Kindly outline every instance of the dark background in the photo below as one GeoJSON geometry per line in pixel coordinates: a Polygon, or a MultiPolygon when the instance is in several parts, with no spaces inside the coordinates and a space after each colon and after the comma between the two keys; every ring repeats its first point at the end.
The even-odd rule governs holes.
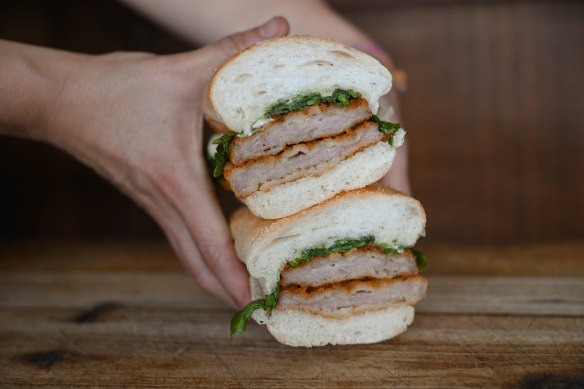
{"type": "MultiPolygon", "coordinates": [[[[428,240],[477,244],[500,244],[512,242],[552,242],[581,240],[584,236],[584,114],[584,1],[440,1],[331,1],[334,7],[373,37],[391,53],[397,65],[407,71],[409,88],[402,98],[404,120],[410,143],[411,177],[415,196],[421,200],[428,214],[428,240]]],[[[3,136],[0,140],[0,241],[38,240],[163,239],[162,233],[145,213],[89,169],[53,147],[3,136]]],[[[139,50],[163,54],[192,49],[192,45],[168,33],[115,1],[21,0],[0,5],[0,38],[88,53],[103,53],[116,50],[139,50]]]]}

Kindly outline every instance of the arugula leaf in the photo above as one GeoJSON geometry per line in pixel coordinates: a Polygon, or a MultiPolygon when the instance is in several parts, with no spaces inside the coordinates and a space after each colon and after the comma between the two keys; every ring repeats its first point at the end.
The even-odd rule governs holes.
{"type": "Polygon", "coordinates": [[[393,123],[379,119],[379,117],[375,115],[372,115],[370,120],[378,124],[379,126],[380,131],[381,131],[388,135],[393,132],[397,131],[400,127],[400,123],[393,123]]]}
{"type": "Polygon", "coordinates": [[[265,306],[265,299],[259,299],[249,303],[240,311],[235,314],[231,320],[230,337],[232,338],[233,334],[238,333],[244,333],[246,329],[247,323],[253,312],[257,309],[264,308],[265,306]]]}
{"type": "Polygon", "coordinates": [[[391,255],[392,254],[399,254],[406,250],[410,250],[416,262],[417,268],[418,266],[418,271],[422,271],[426,266],[426,254],[412,247],[394,246],[390,246],[386,244],[381,244],[380,246],[383,250],[385,254],[391,255]]]}
{"type": "Polygon", "coordinates": [[[276,305],[278,300],[279,288],[279,284],[271,294],[266,297],[266,300],[264,309],[271,315],[272,310],[276,305]]]}
{"type": "Polygon", "coordinates": [[[319,103],[334,104],[340,107],[346,106],[351,100],[359,97],[359,94],[351,90],[336,89],[331,96],[327,96],[323,97],[320,93],[316,92],[301,96],[299,96],[275,105],[271,107],[265,112],[264,116],[268,118],[274,115],[282,115],[292,111],[299,111],[308,106],[319,104],[319,103]]]}
{"type": "Polygon", "coordinates": [[[412,247],[410,249],[416,261],[417,266],[419,271],[422,271],[426,266],[426,254],[412,247]]]}
{"type": "Polygon", "coordinates": [[[344,239],[336,240],[330,248],[330,252],[334,252],[343,253],[348,251],[354,248],[362,247],[372,243],[376,240],[374,236],[366,236],[358,239],[344,239]]]}
{"type": "Polygon", "coordinates": [[[303,250],[300,256],[287,262],[291,266],[297,266],[315,257],[324,257],[334,252],[343,253],[355,248],[360,248],[370,244],[373,244],[381,248],[386,255],[399,254],[406,250],[411,250],[413,256],[414,256],[419,271],[422,271],[426,266],[426,255],[422,252],[411,247],[407,247],[396,245],[390,245],[386,243],[376,244],[374,236],[366,236],[358,239],[344,239],[336,240],[330,247],[321,247],[311,248],[303,250]]]}
{"type": "Polygon", "coordinates": [[[393,146],[393,137],[395,134],[401,127],[399,123],[393,123],[379,119],[379,117],[375,115],[372,115],[370,119],[370,120],[379,125],[378,126],[380,131],[387,135],[390,135],[390,138],[388,142],[390,146],[393,146]]]}
{"type": "Polygon", "coordinates": [[[355,248],[359,248],[374,243],[375,239],[374,236],[366,236],[358,239],[344,239],[336,240],[330,247],[326,248],[321,247],[319,248],[312,248],[303,250],[300,256],[288,262],[289,265],[293,266],[297,266],[301,263],[309,260],[314,257],[324,257],[334,252],[343,253],[355,248]]]}
{"type": "Polygon", "coordinates": [[[253,301],[248,304],[240,311],[235,314],[231,320],[230,333],[230,338],[232,338],[235,333],[244,333],[246,329],[247,323],[253,312],[257,309],[264,309],[270,314],[278,302],[279,287],[278,285],[272,294],[266,296],[266,298],[253,301]]]}
{"type": "Polygon", "coordinates": [[[351,90],[336,89],[331,96],[323,97],[323,102],[330,104],[335,104],[340,107],[343,107],[349,104],[350,100],[359,97],[359,94],[351,90]]]}
{"type": "Polygon", "coordinates": [[[408,248],[406,248],[402,246],[390,246],[387,244],[380,244],[379,246],[381,247],[384,253],[384,254],[388,255],[399,254],[408,248]]]}
{"type": "Polygon", "coordinates": [[[213,177],[217,178],[223,175],[223,170],[225,165],[228,160],[228,155],[229,145],[231,141],[235,136],[240,134],[235,132],[230,132],[212,141],[213,144],[217,144],[216,151],[214,155],[215,165],[213,173],[213,177]]]}

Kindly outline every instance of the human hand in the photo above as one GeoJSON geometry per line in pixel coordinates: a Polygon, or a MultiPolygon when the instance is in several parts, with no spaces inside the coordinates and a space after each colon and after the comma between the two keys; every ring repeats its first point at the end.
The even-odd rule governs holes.
{"type": "MultiPolygon", "coordinates": [[[[380,99],[380,107],[393,107],[395,114],[391,118],[380,116],[385,120],[401,123],[396,84],[398,73],[394,72],[395,68],[389,55],[370,37],[335,11],[323,0],[298,0],[294,1],[278,0],[223,0],[210,6],[203,0],[180,1],[122,0],[126,3],[185,38],[195,42],[208,42],[216,39],[232,29],[253,24],[273,14],[285,15],[292,25],[294,34],[303,34],[332,39],[352,46],[373,56],[392,71],[394,78],[394,86],[389,94],[380,99]],[[224,23],[215,23],[219,15],[224,23]]],[[[404,144],[398,148],[392,168],[379,182],[410,195],[411,193],[408,171],[408,135],[404,144]]],[[[404,128],[408,131],[407,122],[404,128]]]]}
{"type": "MultiPolygon", "coordinates": [[[[399,83],[398,80],[404,77],[406,73],[402,73],[400,78],[400,71],[395,71],[395,67],[389,55],[375,44],[368,44],[364,45],[355,45],[355,47],[368,53],[377,59],[392,72],[393,80],[393,85],[389,93],[381,97],[379,101],[380,107],[378,114],[383,120],[387,120],[393,123],[399,123],[403,125],[398,90],[404,91],[405,87],[405,83],[403,79],[399,83]]],[[[390,170],[379,182],[384,185],[402,192],[408,195],[412,194],[408,170],[408,143],[406,137],[403,145],[397,149],[394,161],[390,170]]]]}
{"type": "Polygon", "coordinates": [[[116,53],[99,56],[71,55],[66,58],[67,66],[60,64],[58,69],[63,69],[65,81],[48,110],[45,139],[64,149],[96,170],[138,203],[159,223],[186,269],[193,275],[200,286],[233,306],[241,307],[250,300],[248,275],[234,252],[229,230],[216,198],[204,159],[202,102],[205,88],[215,70],[232,55],[248,46],[264,39],[288,35],[289,26],[284,18],[274,18],[262,26],[245,32],[233,35],[195,51],[175,55],[159,56],[143,53],[116,53]]]}
{"type": "MultiPolygon", "coordinates": [[[[408,170],[408,148],[407,135],[404,142],[396,151],[396,155],[390,171],[380,180],[380,183],[384,185],[402,192],[408,195],[412,194],[408,170]]],[[[403,125],[398,96],[394,86],[391,91],[380,99],[380,111],[383,109],[389,109],[393,114],[385,119],[395,123],[400,123],[407,130],[407,126],[403,125]]]]}

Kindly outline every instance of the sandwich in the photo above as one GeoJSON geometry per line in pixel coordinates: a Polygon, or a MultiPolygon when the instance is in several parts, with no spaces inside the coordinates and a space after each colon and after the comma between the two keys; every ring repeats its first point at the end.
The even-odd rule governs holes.
{"type": "Polygon", "coordinates": [[[391,89],[391,76],[389,71],[370,55],[336,42],[304,36],[292,36],[259,43],[235,55],[216,71],[207,88],[204,106],[205,119],[217,134],[211,142],[215,177],[224,177],[228,187],[247,205],[252,213],[260,218],[273,219],[289,216],[328,199],[341,192],[364,187],[382,178],[390,168],[398,146],[402,144],[405,131],[397,124],[385,121],[377,116],[379,98],[391,89]]]}
{"type": "Polygon", "coordinates": [[[426,220],[424,211],[419,201],[400,193],[376,185],[353,191],[345,192],[295,215],[276,220],[267,220],[256,217],[245,207],[235,212],[229,222],[238,256],[245,264],[248,270],[253,301],[235,315],[231,322],[231,335],[244,331],[250,317],[260,324],[266,325],[269,332],[280,342],[288,345],[309,347],[330,344],[372,343],[388,339],[402,333],[413,320],[415,304],[425,298],[428,281],[418,273],[425,267],[425,256],[413,247],[419,237],[424,234],[426,220]]]}

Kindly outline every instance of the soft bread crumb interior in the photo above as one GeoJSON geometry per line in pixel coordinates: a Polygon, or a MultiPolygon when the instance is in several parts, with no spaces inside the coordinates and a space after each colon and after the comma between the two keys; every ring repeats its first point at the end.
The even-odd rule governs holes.
{"type": "Polygon", "coordinates": [[[388,70],[372,57],[364,53],[336,42],[309,37],[292,36],[263,42],[253,46],[235,56],[219,69],[211,81],[208,96],[210,104],[205,108],[215,112],[211,116],[224,123],[233,132],[248,132],[254,122],[262,118],[266,110],[271,106],[297,96],[319,91],[324,96],[332,94],[335,89],[350,89],[361,94],[368,102],[373,113],[377,113],[379,97],[389,92],[391,85],[391,76],[388,70]]]}

